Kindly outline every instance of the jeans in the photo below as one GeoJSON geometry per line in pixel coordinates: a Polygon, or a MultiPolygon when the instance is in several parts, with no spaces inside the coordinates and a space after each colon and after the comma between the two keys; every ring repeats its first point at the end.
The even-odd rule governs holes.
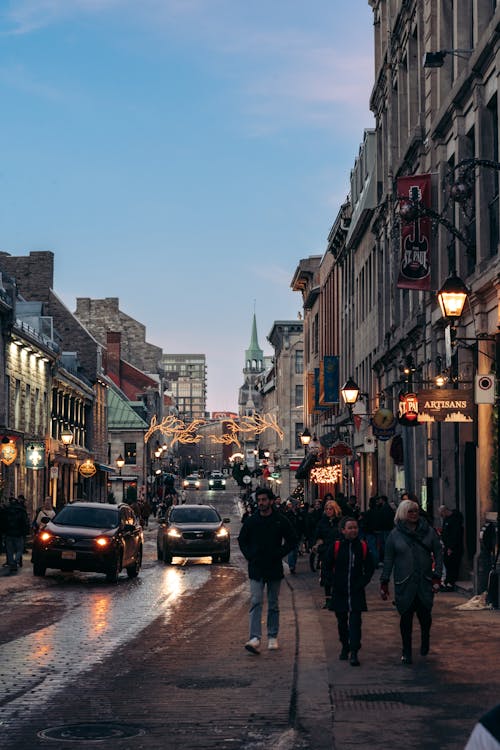
{"type": "Polygon", "coordinates": [[[25,540],[24,536],[18,537],[6,536],[5,539],[7,562],[10,567],[16,569],[22,562],[22,557],[24,550],[25,540]]]}
{"type": "Polygon", "coordinates": [[[250,614],[250,638],[258,638],[260,641],[262,634],[262,614],[264,595],[264,589],[267,585],[267,633],[268,637],[277,637],[279,629],[279,595],[281,579],[266,582],[250,579],[250,591],[251,595],[250,614]]]}
{"type": "Polygon", "coordinates": [[[290,569],[290,570],[294,570],[296,566],[298,555],[298,547],[294,547],[289,553],[287,558],[287,562],[290,569]]]}

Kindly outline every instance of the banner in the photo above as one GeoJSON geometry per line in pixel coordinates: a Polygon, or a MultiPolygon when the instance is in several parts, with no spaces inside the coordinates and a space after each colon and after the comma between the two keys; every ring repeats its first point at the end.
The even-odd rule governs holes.
{"type": "MultiPolygon", "coordinates": [[[[411,221],[401,220],[401,259],[397,287],[402,289],[425,290],[430,290],[430,261],[431,221],[430,217],[423,216],[411,221]]],[[[431,174],[399,177],[396,185],[401,209],[405,204],[419,204],[426,208],[431,208],[431,174]]]]}
{"type": "Polygon", "coordinates": [[[324,356],[320,363],[319,384],[319,406],[332,406],[339,403],[339,356],[324,356]]]}
{"type": "Polygon", "coordinates": [[[330,406],[320,404],[320,367],[314,369],[314,411],[323,411],[327,410],[332,407],[330,406]]]}

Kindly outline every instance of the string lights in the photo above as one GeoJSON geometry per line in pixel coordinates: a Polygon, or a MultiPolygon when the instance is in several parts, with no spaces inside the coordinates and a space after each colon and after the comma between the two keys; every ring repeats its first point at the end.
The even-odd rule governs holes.
{"type": "MultiPolygon", "coordinates": [[[[225,421],[227,432],[221,436],[211,433],[206,436],[214,443],[229,445],[234,443],[238,447],[242,447],[238,435],[252,433],[256,435],[262,434],[267,429],[273,429],[282,441],[285,433],[279,426],[275,417],[271,415],[255,415],[242,417],[238,421],[231,419],[225,421]]],[[[156,431],[160,431],[165,439],[170,439],[170,448],[177,442],[184,444],[197,444],[202,439],[198,432],[200,425],[207,424],[205,420],[197,419],[187,424],[182,420],[174,416],[166,416],[159,423],[155,414],[151,420],[149,428],[145,434],[144,439],[145,444],[156,431]]]]}

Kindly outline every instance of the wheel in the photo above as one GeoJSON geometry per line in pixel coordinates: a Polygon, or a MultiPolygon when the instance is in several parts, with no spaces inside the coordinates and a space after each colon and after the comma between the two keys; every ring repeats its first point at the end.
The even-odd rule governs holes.
{"type": "Polygon", "coordinates": [[[40,563],[34,563],[33,566],[33,572],[34,576],[44,577],[46,572],[46,566],[40,563]]]}
{"type": "Polygon", "coordinates": [[[106,574],[106,578],[107,582],[112,583],[117,583],[120,571],[121,571],[121,558],[116,558],[115,562],[112,568],[110,568],[106,574]]]}
{"type": "Polygon", "coordinates": [[[127,575],[130,580],[138,576],[141,567],[142,559],[142,548],[138,553],[137,559],[134,563],[126,568],[127,575]]]}
{"type": "Polygon", "coordinates": [[[166,545],[164,545],[163,552],[163,561],[165,565],[170,565],[172,562],[172,555],[168,549],[166,545]]]}
{"type": "Polygon", "coordinates": [[[221,555],[220,556],[220,561],[223,563],[228,563],[230,560],[230,553],[228,550],[228,552],[221,555]]]}

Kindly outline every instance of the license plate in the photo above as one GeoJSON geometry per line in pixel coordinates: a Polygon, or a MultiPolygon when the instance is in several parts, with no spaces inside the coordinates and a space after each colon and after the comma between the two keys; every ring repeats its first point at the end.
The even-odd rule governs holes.
{"type": "Polygon", "coordinates": [[[61,556],[62,559],[71,560],[76,560],[76,552],[74,551],[62,551],[61,556]]]}

